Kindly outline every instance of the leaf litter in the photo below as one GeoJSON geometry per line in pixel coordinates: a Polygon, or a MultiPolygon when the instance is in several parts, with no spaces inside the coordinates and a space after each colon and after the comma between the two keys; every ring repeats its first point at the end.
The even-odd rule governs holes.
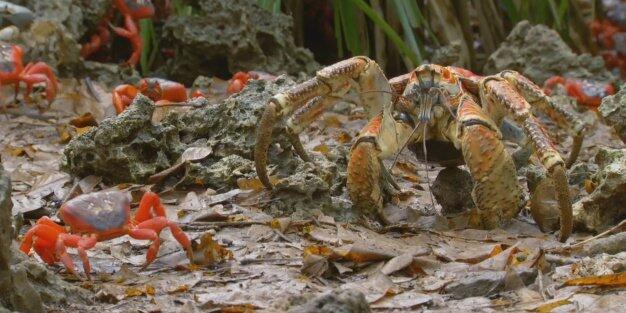
{"type": "MultiPolygon", "coordinates": [[[[148,242],[125,237],[100,242],[88,253],[95,274],[92,282],[74,281],[58,264],[52,267],[67,280],[92,292],[94,303],[82,309],[95,312],[124,312],[136,310],[168,312],[175,311],[220,310],[224,312],[277,311],[286,301],[304,294],[323,295],[345,289],[355,289],[362,293],[372,309],[379,311],[404,311],[429,309],[433,311],[502,309],[553,312],[576,308],[590,310],[615,307],[614,303],[625,303],[626,255],[614,250],[612,255],[589,249],[562,249],[551,234],[542,233],[522,215],[503,230],[444,229],[395,225],[380,233],[354,223],[339,222],[321,212],[308,219],[268,215],[254,202],[264,191],[257,178],[239,178],[237,182],[238,189],[222,190],[203,189],[179,192],[173,189],[163,194],[169,218],[179,223],[194,241],[194,264],[190,264],[168,230],[161,233],[162,245],[157,260],[143,270],[148,242]]],[[[74,179],[59,170],[59,160],[66,141],[113,114],[106,100],[97,101],[80,90],[78,95],[62,97],[49,112],[13,117],[0,123],[0,157],[13,182],[13,215],[34,219],[43,215],[53,215],[65,198],[109,187],[97,175],[74,179]]],[[[327,155],[338,145],[348,146],[365,122],[340,113],[332,113],[302,135],[306,148],[327,155]]],[[[432,182],[440,168],[424,173],[422,163],[404,153],[392,171],[402,188],[411,191],[398,205],[406,207],[416,203],[429,203],[426,174],[432,182]]],[[[153,177],[154,182],[161,182],[182,164],[200,161],[214,153],[210,148],[195,147],[187,149],[172,167],[153,177]]],[[[569,243],[580,242],[593,236],[579,233],[569,243]]],[[[81,268],[79,256],[71,249],[72,257],[81,268]]],[[[64,311],[64,305],[57,305],[51,310],[64,311]]],[[[117,186],[135,189],[141,186],[117,186]]],[[[106,99],[107,93],[102,92],[99,96],[106,99]]],[[[106,88],[94,83],[100,91],[106,88]]]]}

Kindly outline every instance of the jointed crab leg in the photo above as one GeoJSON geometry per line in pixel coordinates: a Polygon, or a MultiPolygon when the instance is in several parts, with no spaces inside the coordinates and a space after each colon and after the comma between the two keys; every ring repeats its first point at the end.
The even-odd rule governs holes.
{"type": "Polygon", "coordinates": [[[535,152],[543,166],[546,168],[550,176],[554,179],[561,215],[559,240],[564,241],[568,238],[571,233],[573,225],[572,210],[567,180],[565,173],[565,165],[560,155],[536,118],[531,113],[531,106],[523,97],[518,94],[504,78],[496,77],[488,77],[482,81],[480,87],[481,97],[486,103],[486,111],[494,122],[499,123],[505,115],[512,117],[514,121],[521,125],[530,140],[535,152]]]}
{"type": "Polygon", "coordinates": [[[577,117],[575,112],[569,108],[558,104],[552,101],[538,86],[522,75],[515,71],[508,70],[500,73],[499,76],[505,79],[522,95],[531,106],[545,113],[562,128],[567,130],[573,135],[573,142],[571,152],[564,166],[569,168],[576,160],[582,146],[584,133],[586,125],[582,120],[577,117]]]}
{"type": "Polygon", "coordinates": [[[503,145],[499,129],[471,97],[464,97],[458,108],[458,127],[457,138],[467,165],[475,183],[472,195],[477,208],[477,214],[471,222],[474,226],[490,229],[500,226],[501,222],[509,220],[516,216],[520,211],[519,200],[520,193],[516,176],[510,174],[515,172],[515,166],[510,156],[503,145]]]}
{"type": "Polygon", "coordinates": [[[287,129],[296,150],[301,157],[307,158],[297,135],[304,127],[309,124],[336,101],[346,97],[348,92],[352,89],[356,89],[357,97],[356,102],[364,107],[369,117],[373,117],[382,111],[384,105],[390,111],[391,97],[391,91],[389,84],[382,71],[376,63],[365,57],[355,57],[319,70],[314,78],[309,80],[273,97],[267,105],[259,124],[254,154],[255,165],[260,181],[269,189],[273,188],[267,172],[267,151],[271,142],[271,134],[275,124],[281,119],[294,113],[294,117],[287,122],[287,129]]]}

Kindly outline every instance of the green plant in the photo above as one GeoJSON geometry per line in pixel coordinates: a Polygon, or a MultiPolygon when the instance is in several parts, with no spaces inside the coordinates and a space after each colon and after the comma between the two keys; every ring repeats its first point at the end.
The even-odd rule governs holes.
{"type": "Polygon", "coordinates": [[[142,48],[140,60],[141,71],[143,76],[148,76],[158,52],[159,47],[159,43],[155,31],[153,20],[149,19],[141,19],[139,22],[140,34],[142,42],[143,47],[142,48]]]}
{"type": "Polygon", "coordinates": [[[281,11],[281,0],[259,0],[259,5],[263,8],[273,13],[277,13],[281,11]]]}

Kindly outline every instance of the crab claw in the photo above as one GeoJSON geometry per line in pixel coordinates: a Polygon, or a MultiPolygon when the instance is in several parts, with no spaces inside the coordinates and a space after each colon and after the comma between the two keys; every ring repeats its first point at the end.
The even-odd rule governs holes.
{"type": "Polygon", "coordinates": [[[265,187],[271,190],[273,186],[268,176],[267,167],[268,160],[267,155],[272,136],[272,131],[277,118],[277,105],[272,98],[267,105],[259,123],[254,152],[254,159],[256,171],[259,179],[265,187]]]}

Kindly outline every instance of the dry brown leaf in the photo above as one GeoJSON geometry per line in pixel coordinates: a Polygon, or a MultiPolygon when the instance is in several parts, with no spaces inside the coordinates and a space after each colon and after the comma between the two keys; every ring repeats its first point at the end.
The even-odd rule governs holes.
{"type": "Polygon", "coordinates": [[[70,120],[69,124],[77,128],[83,128],[89,126],[97,126],[98,124],[91,112],[87,112],[70,120]]]}
{"type": "Polygon", "coordinates": [[[343,131],[336,137],[337,142],[344,144],[352,141],[352,138],[347,132],[343,131]]]}
{"type": "Polygon", "coordinates": [[[276,218],[271,220],[270,225],[271,228],[276,229],[283,233],[285,233],[289,227],[291,223],[292,219],[289,217],[284,217],[280,218],[276,218]]]}
{"type": "Polygon", "coordinates": [[[502,252],[479,263],[472,266],[474,269],[485,270],[503,271],[504,270],[516,262],[515,255],[516,253],[520,252],[516,245],[510,247],[502,252]]]}
{"type": "Polygon", "coordinates": [[[303,264],[300,270],[302,274],[308,277],[320,277],[325,274],[328,270],[329,266],[329,261],[325,256],[313,254],[306,254],[303,260],[303,264]]]}
{"type": "Polygon", "coordinates": [[[154,296],[155,294],[155,290],[153,286],[149,285],[146,285],[142,287],[144,288],[138,287],[130,287],[125,290],[125,295],[127,298],[130,297],[136,297],[144,295],[148,296],[154,296]]]}
{"type": "Polygon", "coordinates": [[[611,287],[622,286],[626,286],[626,272],[622,272],[622,273],[606,275],[594,276],[578,278],[570,279],[563,284],[566,286],[583,286],[588,285],[607,286],[611,287]]]}
{"type": "Polygon", "coordinates": [[[322,153],[323,155],[327,155],[330,153],[330,149],[328,145],[324,144],[321,144],[314,147],[313,150],[322,153]]]}
{"type": "Polygon", "coordinates": [[[60,138],[60,142],[62,143],[66,143],[70,141],[72,137],[67,126],[65,125],[60,125],[56,127],[57,132],[60,138]]]}
{"type": "Polygon", "coordinates": [[[193,258],[193,263],[198,264],[205,265],[209,265],[227,260],[233,259],[233,254],[232,252],[215,241],[210,233],[206,233],[202,236],[199,244],[195,241],[192,242],[193,258]]]}
{"type": "Polygon", "coordinates": [[[386,252],[380,247],[375,245],[374,243],[360,241],[353,244],[346,245],[338,248],[334,249],[333,259],[342,259],[358,263],[371,262],[383,261],[391,259],[396,256],[386,252]]]}
{"type": "Polygon", "coordinates": [[[326,128],[331,127],[338,128],[342,128],[343,124],[337,115],[325,115],[323,119],[323,124],[326,128]]]}
{"type": "Polygon", "coordinates": [[[552,301],[541,305],[542,306],[537,307],[536,310],[539,313],[550,313],[554,309],[561,306],[571,304],[570,300],[565,299],[561,299],[561,300],[552,301]]]}
{"type": "Polygon", "coordinates": [[[171,290],[170,290],[167,292],[171,294],[175,293],[178,293],[185,292],[189,291],[189,286],[187,284],[184,284],[180,285],[171,290]]]}
{"type": "MultiPolygon", "coordinates": [[[[264,189],[265,187],[261,181],[257,178],[247,179],[249,178],[238,178],[237,181],[238,188],[242,190],[249,190],[260,191],[264,189]]],[[[276,184],[280,179],[276,176],[270,176],[269,178],[271,183],[276,184]]]]}
{"type": "Polygon", "coordinates": [[[413,254],[409,253],[404,254],[400,255],[393,258],[386,263],[381,270],[382,274],[389,275],[400,270],[405,270],[410,277],[415,277],[419,275],[426,275],[425,271],[421,268],[417,262],[415,262],[413,254]]]}
{"type": "Polygon", "coordinates": [[[94,127],[90,126],[86,126],[88,127],[76,128],[76,134],[79,136],[84,134],[91,130],[94,127]]]}

